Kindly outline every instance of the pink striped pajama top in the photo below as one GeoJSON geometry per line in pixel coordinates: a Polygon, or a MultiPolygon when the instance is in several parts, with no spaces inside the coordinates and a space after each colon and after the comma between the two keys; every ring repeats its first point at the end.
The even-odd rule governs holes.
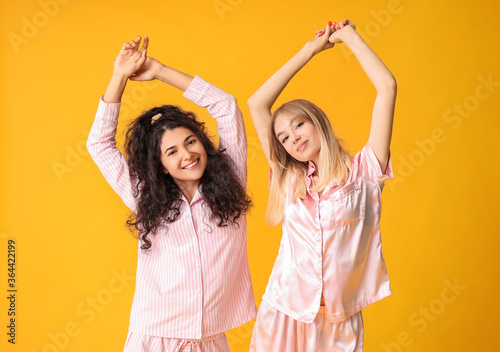
{"type": "MultiPolygon", "coordinates": [[[[226,331],[247,322],[256,316],[256,311],[248,264],[246,244],[246,218],[242,215],[238,220],[239,226],[218,227],[211,217],[211,213],[198,189],[190,204],[182,195],[179,219],[160,229],[155,236],[151,236],[152,246],[149,252],[138,251],[136,287],[131,313],[129,331],[139,334],[172,338],[199,339],[226,331]]],[[[234,97],[196,76],[183,96],[208,110],[209,114],[218,121],[219,148],[224,148],[233,161],[236,173],[244,186],[247,181],[246,156],[247,143],[242,115],[234,97]]],[[[132,196],[133,182],[130,178],[127,160],[117,148],[115,139],[120,103],[106,104],[101,99],[93,126],[88,138],[87,147],[93,159],[108,182],[130,209],[136,212],[136,199],[132,196]]]]}

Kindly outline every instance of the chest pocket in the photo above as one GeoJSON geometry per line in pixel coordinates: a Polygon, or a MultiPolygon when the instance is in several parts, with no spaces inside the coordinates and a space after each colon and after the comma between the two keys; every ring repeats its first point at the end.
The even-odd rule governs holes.
{"type": "Polygon", "coordinates": [[[345,227],[364,218],[365,216],[365,203],[362,188],[355,182],[354,182],[337,191],[332,201],[333,214],[332,215],[332,226],[335,228],[345,227]]]}

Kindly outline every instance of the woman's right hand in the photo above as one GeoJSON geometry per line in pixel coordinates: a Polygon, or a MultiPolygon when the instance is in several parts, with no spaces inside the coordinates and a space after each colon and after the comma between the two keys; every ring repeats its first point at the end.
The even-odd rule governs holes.
{"type": "Polygon", "coordinates": [[[315,55],[324,50],[332,48],[334,44],[329,42],[329,38],[335,28],[336,24],[335,21],[333,24],[330,20],[326,26],[326,27],[321,29],[316,32],[315,38],[307,42],[304,47],[312,51],[313,55],[315,55]]]}
{"type": "Polygon", "coordinates": [[[129,78],[141,68],[146,61],[147,57],[147,50],[149,39],[145,36],[142,48],[139,50],[141,39],[140,35],[135,40],[124,44],[114,62],[114,67],[113,74],[119,76],[129,78]]]}

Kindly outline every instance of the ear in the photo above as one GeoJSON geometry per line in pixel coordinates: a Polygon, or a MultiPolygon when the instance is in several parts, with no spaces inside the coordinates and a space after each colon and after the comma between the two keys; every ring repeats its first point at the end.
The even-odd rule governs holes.
{"type": "Polygon", "coordinates": [[[166,174],[168,174],[168,172],[164,167],[163,172],[166,174]]]}

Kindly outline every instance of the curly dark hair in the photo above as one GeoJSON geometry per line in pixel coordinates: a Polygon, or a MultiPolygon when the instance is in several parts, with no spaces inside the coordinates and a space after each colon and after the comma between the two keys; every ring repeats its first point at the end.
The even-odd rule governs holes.
{"type": "Polygon", "coordinates": [[[147,251],[151,246],[150,235],[154,235],[157,229],[162,225],[176,221],[180,217],[181,192],[170,174],[166,174],[160,158],[161,154],[160,148],[162,137],[165,131],[183,127],[192,131],[204,147],[207,153],[207,165],[200,182],[202,195],[219,227],[227,226],[233,223],[238,226],[237,219],[243,214],[247,212],[252,204],[246,192],[245,185],[242,185],[234,171],[234,161],[221,149],[217,149],[207,134],[205,124],[197,119],[194,113],[182,111],[178,106],[165,105],[148,110],[131,122],[126,133],[125,148],[127,156],[130,176],[135,183],[133,194],[137,201],[137,213],[131,215],[127,221],[129,228],[136,229],[142,242],[141,249],[147,251]],[[152,118],[161,113],[161,117],[152,124],[152,118]]]}

